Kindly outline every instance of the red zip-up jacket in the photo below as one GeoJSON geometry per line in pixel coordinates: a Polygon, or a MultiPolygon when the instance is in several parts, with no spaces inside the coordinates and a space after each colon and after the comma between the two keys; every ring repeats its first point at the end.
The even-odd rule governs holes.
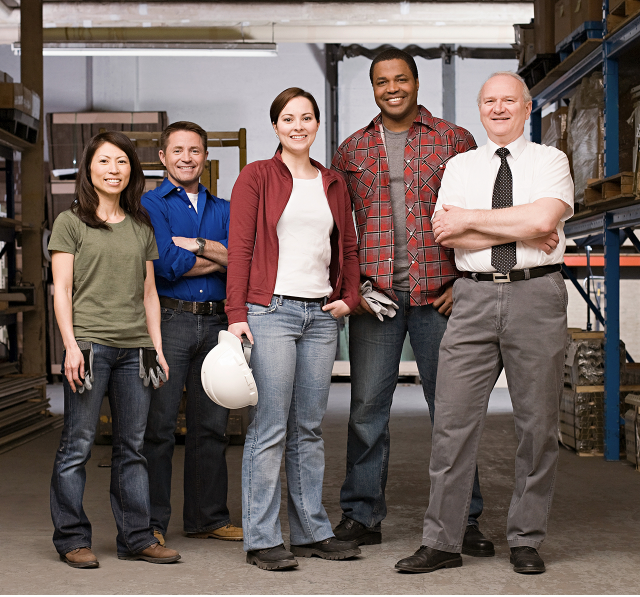
{"type": "MultiPolygon", "coordinates": [[[[268,306],[272,298],[276,281],[279,256],[279,243],[276,226],[288,202],[293,188],[293,178],[279,151],[269,160],[256,161],[246,166],[239,175],[232,191],[228,250],[227,297],[226,311],[230,324],[247,321],[247,302],[268,306]]],[[[360,303],[359,292],[360,271],[357,250],[357,241],[353,220],[351,203],[345,182],[340,175],[311,160],[312,164],[321,172],[324,190],[334,221],[334,228],[331,234],[330,284],[334,290],[328,302],[342,299],[352,311],[360,303]]]]}

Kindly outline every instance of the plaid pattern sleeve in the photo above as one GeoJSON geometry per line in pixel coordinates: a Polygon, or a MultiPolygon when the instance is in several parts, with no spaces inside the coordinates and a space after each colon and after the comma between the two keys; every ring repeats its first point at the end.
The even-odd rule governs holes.
{"type": "MultiPolygon", "coordinates": [[[[469,132],[444,120],[433,117],[428,110],[420,106],[419,112],[408,133],[404,156],[405,162],[404,178],[407,221],[406,230],[409,257],[410,299],[412,305],[431,304],[441,293],[443,288],[461,275],[455,267],[453,251],[435,243],[431,223],[431,218],[447,161],[456,154],[476,148],[476,143],[469,132]]],[[[342,143],[332,161],[332,168],[341,173],[346,180],[354,210],[358,235],[361,277],[370,279],[376,288],[395,298],[392,287],[393,277],[394,239],[393,221],[388,163],[380,114],[368,126],[355,133],[342,143]]]]}

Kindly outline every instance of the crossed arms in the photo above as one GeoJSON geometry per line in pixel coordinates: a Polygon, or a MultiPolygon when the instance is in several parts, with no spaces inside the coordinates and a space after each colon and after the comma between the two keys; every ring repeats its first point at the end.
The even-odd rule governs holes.
{"type": "Polygon", "coordinates": [[[521,241],[525,244],[543,251],[547,254],[552,253],[559,241],[557,226],[568,206],[562,200],[555,198],[541,198],[529,204],[494,210],[467,209],[444,204],[443,209],[436,212],[432,220],[433,230],[436,242],[448,248],[456,248],[470,250],[478,250],[515,241],[521,241]]]}
{"type": "MultiPolygon", "coordinates": [[[[198,276],[208,274],[215,272],[224,272],[228,263],[227,258],[227,247],[216,241],[206,239],[205,249],[202,256],[196,256],[196,261],[192,269],[185,273],[184,276],[198,276]]],[[[179,237],[172,237],[173,243],[177,246],[193,253],[197,253],[199,246],[196,242],[195,238],[179,237]]]]}

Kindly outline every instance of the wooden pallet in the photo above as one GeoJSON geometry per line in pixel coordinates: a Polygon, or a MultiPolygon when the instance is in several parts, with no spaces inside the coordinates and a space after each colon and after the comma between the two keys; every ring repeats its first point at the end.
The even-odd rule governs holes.
{"type": "Polygon", "coordinates": [[[556,45],[556,51],[560,56],[561,61],[563,61],[589,39],[601,39],[603,36],[603,27],[601,21],[585,21],[566,38],[556,45]]]}
{"type": "Polygon", "coordinates": [[[608,201],[635,197],[633,192],[634,172],[624,172],[602,179],[590,181],[584,193],[584,204],[589,207],[595,205],[608,201]]]}
{"type": "Polygon", "coordinates": [[[634,16],[640,12],[640,0],[610,0],[609,14],[607,16],[607,30],[609,35],[621,27],[634,16]]]}

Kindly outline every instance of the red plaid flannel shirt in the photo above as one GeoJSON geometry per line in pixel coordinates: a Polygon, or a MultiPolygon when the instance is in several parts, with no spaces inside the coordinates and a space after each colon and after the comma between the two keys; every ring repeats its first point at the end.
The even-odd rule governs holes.
{"type": "MultiPolygon", "coordinates": [[[[477,147],[474,138],[467,130],[435,117],[424,106],[419,106],[419,112],[408,133],[404,156],[405,162],[404,176],[407,217],[406,231],[408,242],[410,290],[410,305],[428,305],[441,295],[442,289],[461,275],[455,266],[454,252],[437,244],[433,236],[431,220],[446,162],[455,155],[477,147]]],[[[346,180],[355,213],[358,236],[361,277],[370,279],[374,287],[397,299],[392,287],[394,250],[392,205],[390,194],[389,166],[383,136],[382,118],[379,113],[368,126],[356,132],[341,144],[332,161],[332,168],[342,174],[346,180]]]]}

